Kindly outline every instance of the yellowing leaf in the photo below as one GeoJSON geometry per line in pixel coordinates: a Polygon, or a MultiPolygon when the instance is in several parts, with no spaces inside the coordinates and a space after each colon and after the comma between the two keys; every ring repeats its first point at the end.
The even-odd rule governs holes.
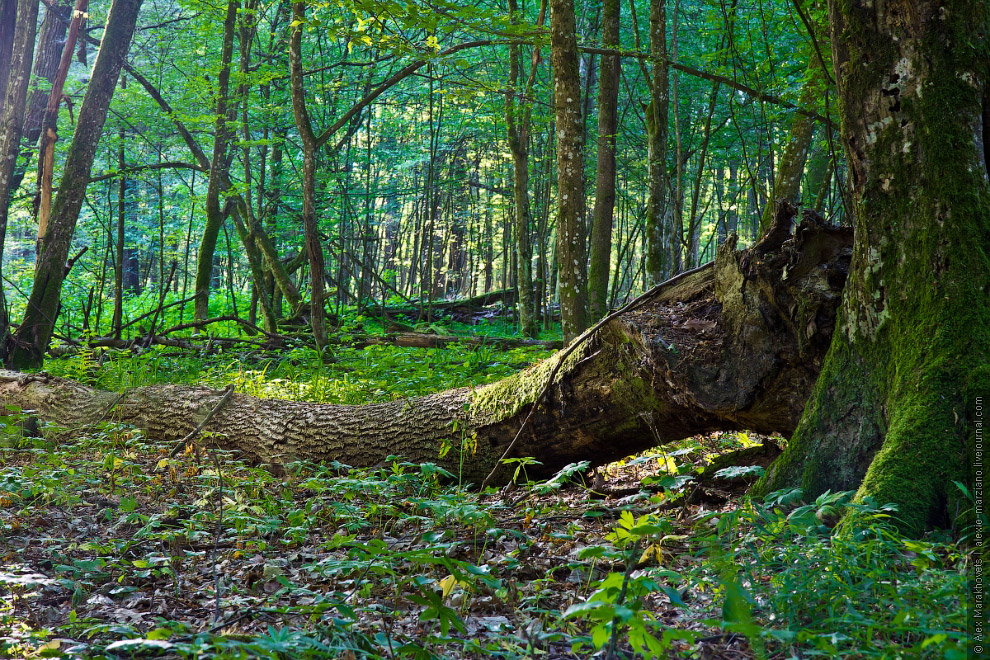
{"type": "Polygon", "coordinates": [[[651,544],[646,547],[639,560],[639,563],[643,563],[647,561],[652,557],[656,559],[658,563],[662,563],[662,551],[659,544],[651,544]]]}
{"type": "Polygon", "coordinates": [[[455,576],[449,575],[438,582],[441,587],[443,597],[445,598],[449,596],[453,589],[457,584],[457,580],[455,576]]]}

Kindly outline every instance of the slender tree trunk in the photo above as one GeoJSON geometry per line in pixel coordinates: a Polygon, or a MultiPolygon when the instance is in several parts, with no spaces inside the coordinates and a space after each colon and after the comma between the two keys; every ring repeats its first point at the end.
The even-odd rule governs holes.
{"type": "MultiPolygon", "coordinates": [[[[608,309],[607,295],[609,274],[611,266],[612,230],[616,191],[616,135],[618,124],[617,110],[621,60],[618,55],[602,55],[598,97],[598,126],[595,204],[590,243],[590,259],[588,283],[588,305],[589,321],[596,321],[604,316],[608,309]]],[[[619,48],[620,16],[620,0],[604,0],[601,31],[603,48],[619,48]]]]}
{"type": "Polygon", "coordinates": [[[79,30],[88,4],[88,0],[76,0],[65,43],[63,44],[61,57],[56,75],[50,90],[42,124],[39,146],[38,180],[39,184],[38,227],[38,241],[37,245],[39,250],[48,228],[51,211],[53,190],[55,141],[57,141],[57,126],[58,110],[63,96],[62,92],[72,58],[79,30]]]}
{"type": "MultiPolygon", "coordinates": [[[[0,276],[3,271],[3,250],[5,243],[9,206],[14,190],[13,181],[20,144],[25,111],[30,70],[36,34],[38,3],[31,0],[22,0],[17,3],[16,24],[12,38],[11,53],[5,93],[0,114],[0,276]]],[[[9,321],[3,288],[0,284],[0,347],[5,346],[9,336],[9,321]]]]}
{"type": "Polygon", "coordinates": [[[692,191],[688,224],[686,230],[687,248],[685,258],[685,267],[690,270],[699,264],[700,236],[704,210],[699,213],[701,199],[703,176],[708,159],[708,152],[712,133],[711,128],[719,94],[720,82],[713,82],[707,113],[705,119],[702,137],[698,155],[698,160],[694,184],[692,191]]]}
{"type": "Polygon", "coordinates": [[[583,147],[584,140],[581,107],[582,98],[575,27],[574,0],[551,0],[551,54],[554,71],[554,100],[557,134],[558,187],[557,194],[557,243],[556,250],[559,267],[559,293],[561,309],[561,326],[565,343],[575,338],[587,327],[586,317],[587,271],[585,241],[583,147]]]}
{"type": "Polygon", "coordinates": [[[324,290],[325,276],[324,255],[317,224],[315,202],[316,153],[318,145],[306,107],[305,92],[303,77],[301,37],[305,24],[305,3],[295,2],[293,6],[294,26],[291,31],[290,46],[291,89],[294,118],[300,137],[303,155],[302,172],[302,191],[303,195],[302,218],[307,256],[309,261],[311,281],[310,321],[317,347],[321,349],[327,344],[326,323],[324,308],[324,290]]]}
{"type": "Polygon", "coordinates": [[[130,45],[141,0],[114,0],[109,11],[102,44],[95,61],[88,87],[80,108],[72,142],[68,150],[61,180],[53,205],[50,226],[42,241],[33,286],[22,321],[7,353],[6,363],[17,368],[41,367],[54,327],[68,252],[89,179],[92,164],[122,64],[130,45]]]}
{"type": "MultiPolygon", "coordinates": [[[[238,87],[238,97],[241,103],[241,122],[245,144],[242,148],[245,193],[235,201],[232,215],[238,236],[245,250],[251,271],[254,292],[252,308],[256,314],[259,303],[262,311],[264,330],[271,332],[277,331],[277,322],[266,280],[266,271],[258,239],[261,224],[256,220],[252,203],[253,183],[250,143],[252,139],[251,126],[249,121],[250,91],[249,79],[252,41],[256,32],[256,20],[257,0],[248,0],[245,13],[240,17],[238,34],[239,50],[239,71],[242,80],[238,87]]],[[[262,197],[263,178],[257,196],[262,197]]]]}
{"type": "Polygon", "coordinates": [[[968,482],[968,468],[979,459],[976,442],[990,391],[990,274],[990,188],[984,144],[990,129],[983,121],[990,59],[985,31],[990,19],[985,1],[961,0],[943,3],[894,0],[880,4],[859,0],[830,3],[830,22],[843,137],[852,178],[856,233],[850,276],[824,369],[788,448],[760,484],[760,491],[798,485],[812,498],[825,490],[858,489],[858,498],[898,505],[897,521],[910,531],[951,522],[959,495],[952,481],[968,482]]]}
{"type": "MultiPolygon", "coordinates": [[[[37,42],[34,57],[33,79],[37,82],[29,87],[28,98],[23,118],[21,156],[26,158],[36,146],[40,133],[48,97],[47,86],[38,84],[43,80],[50,86],[54,82],[67,29],[68,22],[57,14],[62,13],[67,15],[72,5],[72,0],[54,0],[46,6],[44,18],[37,30],[37,42]]],[[[26,173],[26,166],[15,166],[9,182],[9,190],[17,191],[26,173]]],[[[19,20],[18,25],[23,25],[19,20]]]]}
{"type": "Polygon", "coordinates": [[[17,9],[19,3],[15,0],[4,0],[0,5],[0,116],[2,116],[6,100],[6,92],[12,69],[11,64],[15,40],[17,9]]]}
{"type": "MultiPolygon", "coordinates": [[[[773,183],[772,196],[776,201],[800,202],[801,181],[815,129],[815,122],[810,116],[795,112],[791,124],[789,138],[777,163],[777,168],[773,183]]],[[[823,94],[822,67],[813,55],[809,60],[807,79],[803,86],[798,103],[800,108],[810,109],[823,94]]],[[[774,204],[766,204],[761,220],[761,233],[767,231],[772,222],[774,204]]]]}
{"type": "MultiPolygon", "coordinates": [[[[123,313],[124,268],[125,264],[125,238],[128,180],[125,175],[121,175],[118,180],[117,193],[117,205],[114,259],[114,302],[111,333],[117,339],[121,338],[123,313]]],[[[125,150],[124,145],[126,137],[126,132],[122,125],[118,133],[118,145],[117,149],[118,161],[118,169],[122,172],[126,169],[125,150]]]]}
{"type": "Polygon", "coordinates": [[[214,142],[205,204],[206,220],[197,256],[197,268],[195,280],[195,320],[202,320],[209,317],[209,299],[214,257],[217,242],[224,215],[221,202],[221,181],[227,175],[227,146],[232,134],[227,124],[233,117],[228,109],[229,101],[228,96],[234,37],[240,0],[229,0],[224,21],[220,65],[218,79],[214,142]]]}
{"type": "Polygon", "coordinates": [[[656,285],[677,268],[668,261],[667,243],[676,239],[679,245],[680,235],[668,237],[665,243],[665,234],[672,234],[674,230],[674,219],[670,199],[670,181],[667,159],[668,125],[670,101],[669,90],[670,75],[667,59],[666,14],[666,0],[650,0],[650,50],[652,65],[651,99],[646,111],[648,178],[646,221],[646,255],[645,264],[646,278],[649,285],[656,285]]]}
{"type": "MultiPolygon", "coordinates": [[[[531,74],[521,94],[519,88],[521,60],[520,46],[514,44],[509,47],[509,85],[506,94],[506,120],[509,146],[513,161],[514,238],[515,238],[519,320],[521,333],[527,337],[535,337],[538,332],[532,270],[532,222],[529,192],[529,132],[532,101],[530,97],[540,52],[535,46],[532,55],[531,74]]],[[[509,0],[509,8],[512,21],[516,21],[518,10],[516,0],[509,0]]],[[[542,25],[545,16],[546,2],[541,5],[538,23],[542,25]]]]}

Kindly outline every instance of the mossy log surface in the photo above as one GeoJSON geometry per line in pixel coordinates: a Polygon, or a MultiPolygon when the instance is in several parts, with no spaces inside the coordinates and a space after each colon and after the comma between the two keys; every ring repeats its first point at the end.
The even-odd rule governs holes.
{"type": "MultiPolygon", "coordinates": [[[[543,464],[528,470],[531,477],[546,476],[579,459],[602,464],[661,443],[716,430],[748,429],[764,433],[793,431],[822,365],[848,267],[852,237],[848,230],[824,227],[807,218],[788,241],[769,250],[734,251],[734,238],[722,247],[715,263],[653,290],[638,306],[595,331],[566,358],[511,455],[533,457],[543,464]]],[[[222,443],[263,461],[336,460],[355,466],[375,465],[396,454],[418,462],[434,461],[457,473],[463,439],[475,437],[478,445],[464,457],[463,479],[480,484],[512,441],[523,420],[546,385],[561,353],[508,378],[478,389],[463,388],[382,404],[351,406],[266,400],[235,394],[219,407],[206,429],[222,443]],[[438,453],[445,439],[455,448],[441,461],[438,453]]],[[[184,438],[217,407],[223,393],[205,388],[173,385],[143,387],[119,394],[44,375],[0,371],[0,403],[37,411],[38,417],[72,427],[110,418],[139,427],[151,439],[167,441],[184,438]]],[[[512,473],[504,469],[502,482],[512,473]]]]}

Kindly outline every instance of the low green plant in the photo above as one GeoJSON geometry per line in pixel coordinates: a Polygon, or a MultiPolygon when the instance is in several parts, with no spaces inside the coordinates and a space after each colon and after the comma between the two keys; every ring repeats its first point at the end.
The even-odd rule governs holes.
{"type": "Polygon", "coordinates": [[[811,503],[802,503],[799,489],[774,492],[761,500],[750,500],[732,513],[703,515],[702,524],[715,524],[717,532],[703,547],[711,568],[702,570],[701,584],[721,595],[724,606],[720,617],[712,622],[725,630],[747,635],[754,650],[782,648],[805,657],[854,658],[899,658],[903,657],[961,659],[965,657],[965,557],[955,545],[903,537],[892,523],[897,509],[870,501],[854,501],[852,492],[822,494],[811,503]]]}

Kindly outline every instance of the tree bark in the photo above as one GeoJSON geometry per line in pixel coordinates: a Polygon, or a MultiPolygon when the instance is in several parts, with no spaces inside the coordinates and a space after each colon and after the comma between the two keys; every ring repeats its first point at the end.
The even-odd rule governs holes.
{"type": "Polygon", "coordinates": [[[558,218],[556,251],[559,268],[559,294],[561,310],[561,326],[565,343],[571,341],[587,327],[586,315],[587,271],[585,241],[583,151],[584,133],[581,107],[582,95],[578,65],[579,56],[576,42],[574,0],[551,0],[551,56],[554,73],[554,102],[556,119],[558,176],[557,205],[558,218]]]}
{"type": "Polygon", "coordinates": [[[39,190],[38,223],[38,251],[48,229],[51,212],[54,170],[54,151],[57,138],[57,126],[58,110],[63,96],[62,92],[80,28],[89,0],[76,0],[59,64],[49,95],[42,123],[38,148],[39,154],[38,172],[39,190]]]}
{"type": "Polygon", "coordinates": [[[221,202],[221,181],[228,178],[227,146],[232,134],[228,126],[233,117],[229,107],[229,83],[237,15],[241,3],[237,0],[228,0],[224,22],[216,105],[214,142],[205,204],[206,218],[203,234],[197,255],[197,267],[195,281],[195,292],[194,319],[201,320],[209,317],[209,298],[214,256],[219,233],[225,217],[221,202]]]}
{"type": "Polygon", "coordinates": [[[852,264],[835,335],[822,373],[788,449],[759,485],[762,492],[788,486],[801,486],[810,498],[827,489],[858,489],[858,498],[898,504],[897,520],[910,532],[950,522],[959,495],[952,481],[966,482],[975,457],[979,421],[977,397],[990,394],[990,257],[990,187],[984,149],[987,128],[982,119],[990,62],[985,30],[990,21],[986,3],[975,0],[942,3],[895,0],[881,4],[858,0],[846,3],[830,2],[830,22],[844,143],[852,180],[856,232],[852,264]]]}
{"type": "Polygon", "coordinates": [[[670,100],[669,89],[669,66],[667,58],[666,29],[666,0],[651,0],[649,21],[650,51],[652,66],[652,76],[650,80],[650,101],[645,110],[647,141],[648,180],[645,238],[645,264],[647,281],[651,286],[660,282],[667,276],[679,270],[679,264],[668,262],[668,243],[676,242],[679,248],[681,239],[679,227],[675,229],[674,215],[672,211],[670,197],[670,179],[667,163],[668,124],[670,100]]]}
{"type": "MultiPolygon", "coordinates": [[[[815,121],[807,115],[795,113],[791,123],[789,138],[778,161],[772,189],[772,197],[778,201],[783,200],[794,203],[800,201],[801,181],[815,129],[815,121]]],[[[803,108],[813,107],[815,100],[823,95],[822,65],[812,56],[809,60],[807,81],[803,84],[798,105],[803,108]]],[[[761,232],[765,231],[772,222],[773,205],[769,204],[765,207],[761,223],[761,232]]]]}
{"type": "MultiPolygon", "coordinates": [[[[534,337],[538,334],[532,272],[532,229],[529,194],[529,174],[528,137],[531,112],[531,100],[529,96],[535,76],[531,75],[523,92],[519,91],[520,65],[520,46],[512,43],[509,47],[509,84],[506,93],[506,120],[508,143],[513,162],[514,237],[515,241],[517,269],[518,309],[521,334],[527,337],[534,337]]],[[[518,11],[516,0],[509,0],[510,19],[516,23],[518,11]]],[[[535,45],[531,61],[534,75],[539,53],[535,45]]],[[[541,8],[540,23],[542,23],[544,4],[541,8]]]]}
{"type": "MultiPolygon", "coordinates": [[[[535,401],[537,408],[512,456],[532,456],[542,463],[529,470],[530,477],[547,477],[571,462],[584,460],[600,465],[661,443],[715,430],[741,429],[789,433],[795,426],[826,351],[850,255],[851,236],[849,230],[822,227],[808,221],[782,245],[763,245],[741,253],[726,243],[715,262],[671,280],[585,338],[569,356],[562,353],[499,382],[478,389],[462,388],[418,398],[360,407],[264,400],[236,394],[220,407],[221,393],[203,388],[167,385],[135,389],[120,395],[45,376],[0,371],[0,403],[37,411],[38,416],[71,426],[111,418],[137,426],[155,441],[184,438],[216,407],[216,413],[206,430],[222,434],[222,443],[265,461],[334,460],[357,466],[376,465],[391,455],[438,463],[456,473],[461,458],[455,450],[442,459],[437,455],[444,439],[460,448],[462,438],[477,437],[477,451],[464,454],[463,480],[479,484],[495,466],[535,401]],[[557,363],[562,363],[545,396],[540,397],[557,363]]],[[[496,480],[507,482],[512,471],[505,469],[496,480]]]]}
{"type": "Polygon", "coordinates": [[[92,164],[124,57],[129,48],[141,0],[114,0],[109,12],[102,43],[94,64],[90,82],[80,108],[73,139],[68,151],[58,191],[53,205],[50,225],[42,241],[33,284],[23,319],[8,351],[5,363],[16,368],[40,367],[50,340],[57,314],[61,285],[65,275],[65,264],[79,212],[83,202],[92,164]]]}
{"type": "MultiPolygon", "coordinates": [[[[617,109],[621,59],[618,55],[602,55],[598,102],[598,123],[595,203],[589,251],[588,300],[589,321],[596,321],[605,316],[608,310],[607,294],[611,259],[613,217],[616,194],[616,135],[618,123],[617,109]]],[[[604,0],[601,31],[603,48],[618,48],[620,28],[620,0],[604,0]]]]}
{"type": "MultiPolygon", "coordinates": [[[[9,206],[14,190],[14,174],[20,147],[32,58],[35,45],[38,3],[31,0],[24,0],[17,3],[16,24],[14,32],[5,94],[0,115],[0,274],[2,274],[3,250],[5,243],[9,206]]],[[[0,346],[5,344],[9,336],[9,322],[3,286],[0,286],[0,346]]]]}
{"type": "Polygon", "coordinates": [[[0,116],[2,116],[6,99],[6,92],[11,71],[11,63],[15,41],[16,21],[17,8],[19,3],[14,0],[5,0],[0,6],[0,116]]]}
{"type": "MultiPolygon", "coordinates": [[[[38,84],[42,79],[50,84],[54,82],[69,21],[67,17],[72,6],[72,0],[54,0],[45,8],[45,16],[37,30],[33,69],[33,79],[36,83],[30,86],[21,130],[22,142],[21,156],[27,156],[37,145],[48,97],[48,93],[44,86],[38,84]],[[65,15],[59,17],[60,12],[65,15]]],[[[15,167],[8,184],[9,191],[17,191],[26,173],[26,167],[15,167]]]]}
{"type": "Polygon", "coordinates": [[[305,91],[303,79],[301,38],[305,24],[305,4],[297,2],[293,4],[294,25],[291,29],[290,46],[291,92],[294,118],[300,137],[303,158],[302,175],[302,218],[306,249],[310,267],[311,283],[311,299],[310,320],[316,344],[321,350],[327,343],[327,338],[324,308],[324,292],[325,272],[323,248],[317,226],[315,202],[316,188],[316,152],[319,144],[306,108],[305,91]]]}

